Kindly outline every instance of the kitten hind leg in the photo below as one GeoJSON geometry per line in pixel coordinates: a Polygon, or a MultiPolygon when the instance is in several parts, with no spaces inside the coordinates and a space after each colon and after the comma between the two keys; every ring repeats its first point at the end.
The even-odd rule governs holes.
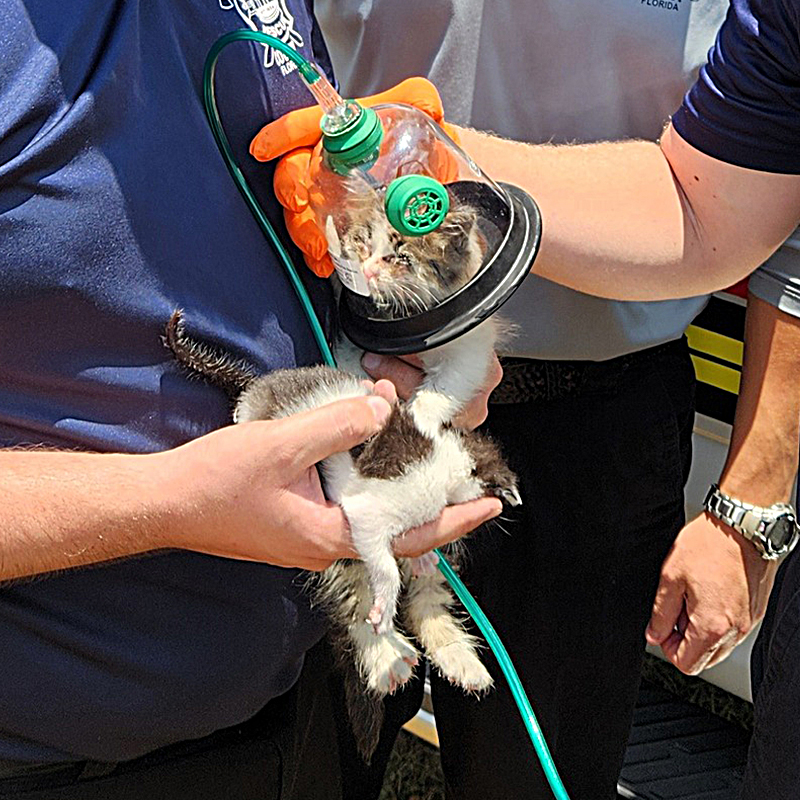
{"type": "Polygon", "coordinates": [[[400,572],[393,554],[389,551],[382,553],[375,558],[375,554],[365,562],[373,594],[373,602],[366,619],[373,627],[376,634],[380,635],[388,633],[393,627],[401,585],[400,572]]]}
{"type": "Polygon", "coordinates": [[[359,674],[374,695],[383,696],[392,692],[409,680],[418,661],[418,653],[409,640],[393,628],[383,634],[376,633],[373,626],[367,619],[372,603],[372,593],[367,570],[363,561],[338,562],[323,573],[317,594],[341,631],[338,646],[341,656],[351,652],[359,674]]]}
{"type": "Polygon", "coordinates": [[[407,628],[417,639],[429,660],[444,678],[470,692],[481,693],[492,687],[493,680],[477,654],[476,639],[467,632],[463,625],[450,610],[454,600],[445,582],[445,578],[437,571],[430,574],[421,574],[411,580],[405,598],[403,613],[407,628]]]}
{"type": "Polygon", "coordinates": [[[373,601],[366,618],[373,626],[376,634],[384,634],[391,630],[397,607],[397,602],[401,587],[401,577],[399,568],[391,547],[392,537],[381,532],[376,533],[375,511],[369,508],[365,514],[354,513],[345,500],[342,504],[350,524],[352,541],[362,559],[367,572],[372,593],[373,601]]]}
{"type": "Polygon", "coordinates": [[[423,575],[430,575],[435,574],[439,560],[439,556],[435,552],[431,551],[418,557],[410,558],[409,561],[412,576],[417,577],[423,575]]]}

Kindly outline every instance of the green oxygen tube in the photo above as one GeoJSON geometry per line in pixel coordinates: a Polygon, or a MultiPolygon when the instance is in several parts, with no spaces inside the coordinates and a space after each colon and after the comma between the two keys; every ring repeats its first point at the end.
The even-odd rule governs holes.
{"type": "MultiPolygon", "coordinates": [[[[318,68],[280,40],[270,35],[242,28],[227,34],[216,41],[208,53],[204,67],[203,84],[205,109],[208,120],[221,154],[234,181],[262,231],[271,244],[287,273],[309,323],[325,364],[336,367],[335,359],[310,299],[289,255],[251,189],[235,160],[221,122],[215,99],[214,78],[217,61],[222,50],[233,41],[251,41],[271,46],[285,55],[296,64],[304,82],[328,116],[340,120],[343,127],[351,124],[360,107],[352,101],[346,102],[339,96],[318,68]]],[[[483,634],[496,657],[510,688],[538,758],[556,800],[569,800],[530,703],[508,653],[486,616],[441,552],[436,550],[439,568],[483,634]]]]}

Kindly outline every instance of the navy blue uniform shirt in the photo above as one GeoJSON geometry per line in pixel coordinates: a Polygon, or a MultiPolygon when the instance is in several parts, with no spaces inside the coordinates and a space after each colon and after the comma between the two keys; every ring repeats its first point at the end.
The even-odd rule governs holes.
{"type": "MultiPolygon", "coordinates": [[[[297,0],[0,0],[0,446],[34,443],[102,451],[147,452],[173,447],[228,422],[228,400],[217,390],[184,377],[159,339],[172,309],[183,307],[191,333],[215,341],[266,370],[317,361],[319,357],[294,293],[226,171],[203,115],[201,77],[205,53],[220,34],[246,26],[275,31],[295,48],[328,67],[309,3],[297,0]]],[[[56,761],[76,759],[122,760],[241,721],[294,683],[306,649],[321,635],[321,622],[310,614],[293,571],[175,551],[0,588],[0,759],[56,761]]],[[[312,101],[292,65],[260,44],[236,43],[221,53],[216,84],[223,120],[238,157],[274,219],[281,219],[271,195],[269,170],[250,162],[246,147],[261,123],[312,101]]]]}
{"type": "Polygon", "coordinates": [[[732,0],[728,14],[697,82],[687,94],[682,106],[673,119],[674,126],[680,135],[697,149],[720,160],[740,166],[770,172],[793,174],[800,173],[800,0],[732,0]]]}

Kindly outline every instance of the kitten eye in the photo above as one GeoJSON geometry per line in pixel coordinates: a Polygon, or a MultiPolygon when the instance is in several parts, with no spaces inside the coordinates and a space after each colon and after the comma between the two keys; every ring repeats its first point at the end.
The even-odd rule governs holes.
{"type": "Polygon", "coordinates": [[[406,253],[400,252],[396,252],[390,259],[392,263],[400,265],[409,268],[414,264],[412,260],[406,253]]]}

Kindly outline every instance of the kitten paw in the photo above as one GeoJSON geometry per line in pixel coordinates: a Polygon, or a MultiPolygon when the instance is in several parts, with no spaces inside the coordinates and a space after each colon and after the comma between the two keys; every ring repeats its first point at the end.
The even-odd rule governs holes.
{"type": "Polygon", "coordinates": [[[362,667],[368,687],[379,696],[393,693],[410,679],[418,662],[418,654],[411,644],[402,636],[393,631],[388,634],[376,638],[367,652],[362,652],[362,667]]]}
{"type": "Polygon", "coordinates": [[[507,505],[514,507],[522,505],[522,500],[518,488],[515,486],[500,489],[496,494],[498,498],[507,505]]]}
{"type": "Polygon", "coordinates": [[[432,653],[427,653],[430,660],[445,679],[469,692],[478,694],[486,691],[493,686],[493,680],[470,643],[456,641],[438,648],[432,653]]]}

